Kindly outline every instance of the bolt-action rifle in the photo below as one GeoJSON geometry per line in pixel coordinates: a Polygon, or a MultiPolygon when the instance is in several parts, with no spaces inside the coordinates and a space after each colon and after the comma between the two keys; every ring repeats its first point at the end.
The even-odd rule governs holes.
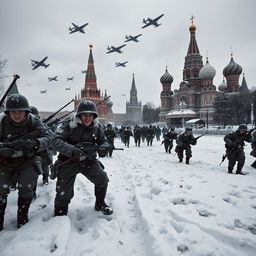
{"type": "Polygon", "coordinates": [[[97,152],[99,153],[102,149],[105,150],[111,150],[109,149],[116,150],[125,150],[122,148],[113,148],[111,144],[107,143],[107,142],[101,145],[96,145],[90,142],[81,142],[83,143],[79,143],[75,146],[82,150],[84,154],[78,157],[74,157],[70,158],[63,162],[58,160],[51,166],[50,165],[51,173],[50,178],[53,179],[55,179],[59,170],[60,167],[68,163],[73,162],[78,162],[82,165],[87,163],[89,161],[95,159],[96,155],[96,151],[97,152]]]}
{"type": "Polygon", "coordinates": [[[43,123],[47,123],[46,124],[55,116],[63,109],[74,101],[74,99],[72,99],[72,100],[59,109],[44,120],[43,123]]]}
{"type": "Polygon", "coordinates": [[[251,134],[256,128],[253,128],[251,129],[238,139],[233,143],[236,143],[237,145],[236,147],[232,147],[227,153],[222,156],[222,159],[219,165],[219,166],[224,162],[228,155],[229,155],[240,146],[241,146],[240,143],[244,140],[246,136],[251,134]]]}

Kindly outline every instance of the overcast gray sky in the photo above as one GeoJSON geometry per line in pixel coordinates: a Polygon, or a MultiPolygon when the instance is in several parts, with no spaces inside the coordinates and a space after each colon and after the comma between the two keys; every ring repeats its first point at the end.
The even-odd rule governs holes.
{"type": "MultiPolygon", "coordinates": [[[[131,0],[127,1],[117,0],[12,0],[0,0],[0,57],[8,59],[8,64],[5,72],[8,76],[16,73],[22,76],[18,83],[19,91],[28,98],[31,105],[35,105],[42,111],[56,110],[74,97],[84,87],[84,77],[81,73],[87,66],[89,51],[88,44],[93,44],[93,53],[98,86],[102,91],[106,89],[114,104],[113,109],[116,113],[125,112],[125,103],[129,98],[133,72],[135,76],[135,81],[138,93],[138,98],[142,103],[151,102],[156,106],[160,106],[160,94],[162,86],[159,80],[165,69],[167,62],[169,72],[174,78],[172,89],[178,89],[182,78],[182,73],[190,37],[189,30],[191,14],[195,15],[196,35],[197,41],[204,63],[207,51],[210,64],[215,67],[217,72],[213,83],[218,87],[222,80],[222,70],[229,63],[232,46],[235,61],[242,66],[249,88],[255,86],[255,58],[256,46],[255,19],[256,1],[252,0],[216,0],[212,1],[198,0],[191,1],[183,0],[176,1],[170,0],[131,0]],[[106,54],[106,49],[108,45],[118,46],[124,43],[125,35],[136,35],[142,33],[139,43],[128,42],[121,54],[116,53],[106,54]],[[162,25],[157,28],[149,27],[141,30],[143,18],[155,18],[161,14],[165,14],[160,21],[162,25]],[[49,69],[40,68],[32,70],[30,59],[39,60],[48,55],[46,63],[50,63],[49,69]],[[85,29],[85,34],[79,33],[69,34],[68,28],[72,22],[81,25],[88,22],[89,24],[85,29]],[[115,68],[115,62],[128,61],[126,68],[115,68]],[[48,82],[47,77],[58,75],[59,82],[48,82]],[[74,81],[66,81],[66,77],[74,76],[74,81]],[[40,90],[47,90],[47,94],[40,94],[40,90]],[[68,92],[64,87],[73,87],[68,92]]],[[[12,80],[11,76],[4,81],[7,88],[12,80]]]]}

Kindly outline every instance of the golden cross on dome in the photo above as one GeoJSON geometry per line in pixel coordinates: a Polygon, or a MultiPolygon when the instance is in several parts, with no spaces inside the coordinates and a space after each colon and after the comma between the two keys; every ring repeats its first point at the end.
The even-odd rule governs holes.
{"type": "Polygon", "coordinates": [[[195,18],[196,17],[192,15],[190,19],[191,21],[192,26],[193,25],[193,21],[195,18]]]}

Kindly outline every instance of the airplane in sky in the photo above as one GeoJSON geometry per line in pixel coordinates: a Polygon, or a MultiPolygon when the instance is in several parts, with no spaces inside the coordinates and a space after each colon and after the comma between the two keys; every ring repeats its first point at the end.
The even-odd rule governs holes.
{"type": "Polygon", "coordinates": [[[87,70],[81,70],[82,75],[83,74],[87,73],[87,70]]]}
{"type": "Polygon", "coordinates": [[[58,81],[57,77],[59,76],[54,76],[56,77],[48,77],[48,82],[53,81],[58,81]]]}
{"type": "Polygon", "coordinates": [[[40,93],[42,94],[47,93],[47,90],[41,90],[40,93]]]}
{"type": "Polygon", "coordinates": [[[120,62],[116,62],[115,64],[116,66],[114,67],[126,67],[126,65],[125,64],[129,62],[127,61],[123,62],[122,63],[120,62]]]}
{"type": "Polygon", "coordinates": [[[71,90],[71,87],[66,87],[65,90],[71,90]]]}
{"type": "Polygon", "coordinates": [[[84,24],[80,26],[77,25],[73,23],[70,23],[74,26],[72,28],[71,26],[68,28],[70,32],[68,33],[71,34],[76,32],[85,33],[84,31],[84,27],[88,25],[88,23],[84,24]]]}
{"type": "Polygon", "coordinates": [[[69,77],[68,76],[67,81],[73,81],[74,79],[74,77],[69,77]]]}
{"type": "Polygon", "coordinates": [[[125,44],[122,45],[117,47],[111,46],[110,48],[108,45],[107,50],[108,50],[107,54],[110,53],[115,52],[122,53],[121,48],[122,48],[127,45],[125,44]]]}
{"type": "Polygon", "coordinates": [[[31,60],[31,65],[33,66],[32,70],[34,70],[41,66],[46,68],[49,67],[50,64],[45,64],[45,62],[48,57],[47,55],[46,57],[44,57],[41,61],[31,60]]]}
{"type": "Polygon", "coordinates": [[[129,35],[128,37],[126,34],[125,38],[126,38],[125,42],[134,41],[135,42],[139,42],[138,37],[142,36],[142,34],[138,34],[140,35],[133,36],[129,35]]]}
{"type": "Polygon", "coordinates": [[[149,27],[147,26],[154,25],[156,27],[160,26],[161,24],[158,23],[158,21],[162,16],[163,18],[164,14],[161,14],[161,15],[153,19],[149,18],[145,19],[143,19],[143,23],[146,24],[141,28],[149,27]]]}

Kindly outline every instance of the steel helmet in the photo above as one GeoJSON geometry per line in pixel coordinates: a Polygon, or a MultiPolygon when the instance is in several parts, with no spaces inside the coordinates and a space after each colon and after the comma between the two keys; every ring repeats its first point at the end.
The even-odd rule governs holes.
{"type": "Polygon", "coordinates": [[[20,94],[13,94],[9,96],[8,95],[6,102],[6,104],[4,112],[7,113],[9,111],[26,111],[31,112],[31,110],[29,106],[28,101],[25,96],[24,96],[20,94]]]}
{"type": "Polygon", "coordinates": [[[84,100],[80,102],[78,106],[76,116],[78,116],[83,113],[91,113],[95,116],[93,117],[96,118],[98,116],[96,107],[95,103],[91,102],[93,101],[88,100],[84,100]]]}

